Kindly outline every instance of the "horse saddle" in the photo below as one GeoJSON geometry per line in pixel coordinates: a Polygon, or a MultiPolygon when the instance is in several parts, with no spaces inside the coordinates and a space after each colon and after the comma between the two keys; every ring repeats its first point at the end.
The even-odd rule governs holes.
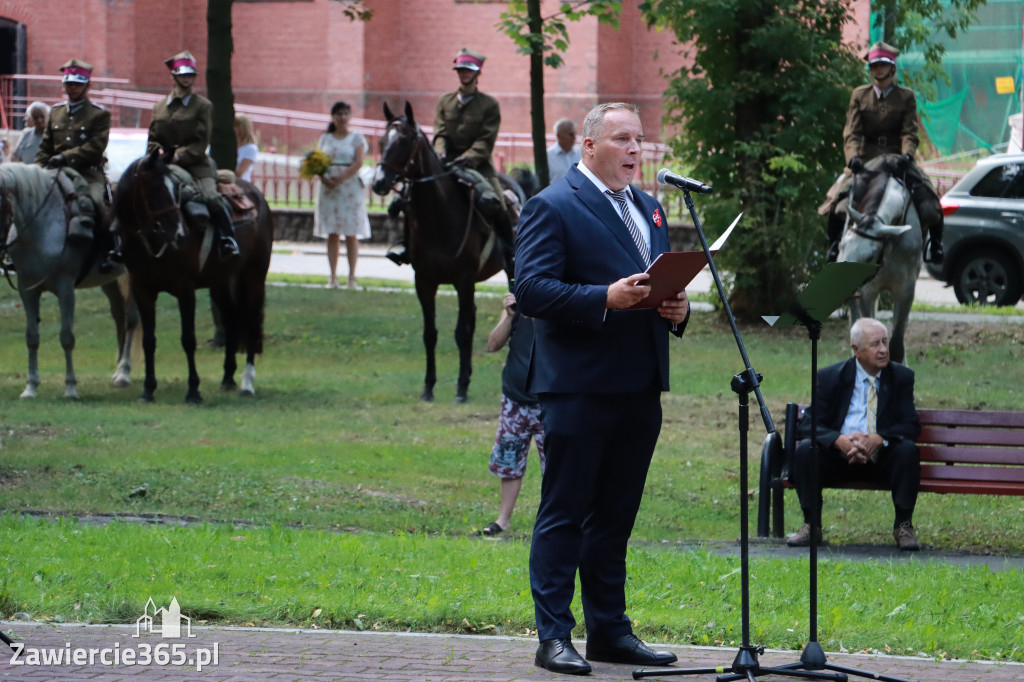
{"type": "Polygon", "coordinates": [[[255,204],[239,185],[234,182],[225,182],[218,175],[217,189],[227,202],[231,209],[232,222],[237,223],[255,219],[257,215],[257,209],[255,204]]]}

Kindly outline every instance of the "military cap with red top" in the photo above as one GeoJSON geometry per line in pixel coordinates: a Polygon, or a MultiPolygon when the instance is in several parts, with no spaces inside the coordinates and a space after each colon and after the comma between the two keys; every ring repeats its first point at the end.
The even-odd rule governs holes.
{"type": "Polygon", "coordinates": [[[877,41],[868,51],[865,58],[869,66],[881,62],[896,65],[896,59],[900,53],[899,49],[888,44],[882,41],[877,41]]]}
{"type": "Polygon", "coordinates": [[[86,84],[90,82],[93,66],[83,61],[76,59],[71,59],[59,68],[63,75],[62,82],[67,83],[79,83],[86,84]]]}
{"type": "Polygon", "coordinates": [[[454,65],[453,69],[457,70],[462,69],[476,71],[480,71],[486,58],[484,55],[466,48],[462,48],[454,60],[454,65]]]}
{"type": "Polygon", "coordinates": [[[190,52],[186,50],[165,60],[165,64],[170,70],[172,75],[196,75],[196,61],[194,57],[190,52]]]}

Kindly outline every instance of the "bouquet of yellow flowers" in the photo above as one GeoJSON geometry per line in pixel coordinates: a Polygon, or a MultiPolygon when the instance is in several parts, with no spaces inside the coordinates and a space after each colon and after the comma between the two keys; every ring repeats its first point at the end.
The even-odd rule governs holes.
{"type": "Polygon", "coordinates": [[[300,166],[299,173],[301,178],[309,180],[316,176],[323,176],[330,167],[332,162],[331,157],[322,150],[316,149],[309,152],[304,158],[300,166]]]}

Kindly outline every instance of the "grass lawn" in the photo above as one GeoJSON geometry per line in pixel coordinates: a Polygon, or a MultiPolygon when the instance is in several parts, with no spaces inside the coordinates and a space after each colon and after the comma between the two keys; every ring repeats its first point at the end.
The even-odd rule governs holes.
{"type": "MultiPolygon", "coordinates": [[[[454,297],[440,296],[437,402],[421,403],[423,360],[419,311],[413,295],[275,285],[268,290],[266,353],[258,360],[255,399],[219,392],[221,352],[202,347],[197,360],[206,404],[196,409],[184,405],[185,370],[174,300],[162,296],[158,314],[157,403],[141,405],[142,360],[136,355],[133,387],[118,390],[108,385],[114,362],[113,329],[99,291],[79,294],[76,359],[81,401],[65,402],[55,299],[44,296],[39,399],[19,401],[25,378],[24,318],[14,291],[0,293],[0,510],[6,560],[0,571],[0,618],[24,610],[36,618],[101,622],[132,620],[150,595],[159,602],[175,595],[191,618],[216,622],[526,633],[533,625],[527,571],[528,535],[540,488],[536,460],[532,458],[508,541],[493,542],[475,536],[497,513],[498,483],[486,470],[497,418],[504,353],[486,354],[483,340],[500,313],[500,297],[479,297],[473,380],[467,405],[452,404],[457,367],[454,297]],[[118,523],[99,525],[73,519],[88,514],[165,519],[163,524],[118,523]]],[[[683,341],[673,341],[672,391],[663,397],[665,421],[631,549],[629,610],[643,635],[664,641],[733,644],[738,638],[738,558],[673,549],[678,542],[735,540],[739,524],[736,401],[728,382],[743,367],[728,327],[714,314],[695,313],[683,341]]],[[[953,567],[930,559],[927,551],[904,562],[822,562],[820,640],[827,647],[1023,660],[1024,578],[1019,571],[953,567]]],[[[1024,329],[1018,324],[911,322],[908,346],[920,406],[1017,410],[1022,403],[1024,329]]],[[[1023,554],[1021,498],[922,495],[914,522],[924,543],[939,549],[1023,554]]],[[[754,639],[768,646],[801,647],[806,637],[806,559],[780,549],[779,558],[754,560],[754,639]]],[[[742,326],[751,363],[765,376],[762,391],[780,429],[785,402],[807,400],[809,343],[803,330],[742,326]]],[[[891,505],[885,492],[828,491],[824,519],[831,543],[890,543],[891,505]]],[[[819,345],[821,365],[847,357],[845,321],[828,322],[819,345]]],[[[750,481],[756,481],[762,424],[752,409],[750,481]]],[[[207,300],[200,295],[199,340],[213,336],[207,300]]],[[[789,494],[789,525],[800,520],[794,493],[789,494]]],[[[753,526],[756,489],[748,495],[753,526]]]]}

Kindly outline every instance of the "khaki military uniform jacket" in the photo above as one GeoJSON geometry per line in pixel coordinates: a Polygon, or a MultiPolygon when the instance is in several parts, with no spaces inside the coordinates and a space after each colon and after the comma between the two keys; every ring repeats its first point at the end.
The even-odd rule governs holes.
{"type": "Polygon", "coordinates": [[[919,145],[916,98],[913,90],[895,84],[884,100],[880,99],[875,93],[871,84],[857,87],[851,95],[843,136],[845,156],[847,163],[856,155],[867,161],[885,153],[914,155],[919,145]]]}
{"type": "Polygon", "coordinates": [[[176,148],[178,156],[176,163],[190,173],[195,179],[208,178],[215,178],[215,172],[206,151],[210,143],[213,105],[209,100],[192,92],[185,100],[170,97],[160,100],[154,105],[152,119],[149,127],[148,152],[158,147],[168,150],[176,148]]]}
{"type": "Polygon", "coordinates": [[[495,175],[492,154],[500,126],[500,108],[496,99],[479,91],[465,104],[460,103],[456,92],[443,94],[438,103],[434,124],[435,149],[444,160],[449,161],[463,155],[470,160],[472,167],[489,179],[495,175]]]}
{"type": "Polygon", "coordinates": [[[67,166],[79,172],[91,186],[99,186],[101,195],[105,182],[103,167],[105,150],[108,143],[111,120],[111,113],[85,99],[81,106],[72,114],[67,102],[53,105],[34,163],[45,166],[50,159],[58,154],[64,157],[67,166]]]}

